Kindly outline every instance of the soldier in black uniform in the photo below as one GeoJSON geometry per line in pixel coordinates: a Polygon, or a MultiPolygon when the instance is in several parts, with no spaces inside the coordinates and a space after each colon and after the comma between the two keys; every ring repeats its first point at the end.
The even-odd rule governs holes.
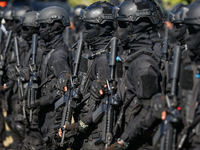
{"type": "Polygon", "coordinates": [[[37,23],[40,24],[40,30],[39,28],[41,38],[45,41],[45,45],[46,47],[43,51],[43,56],[40,71],[41,85],[40,83],[41,91],[41,96],[35,103],[30,106],[33,108],[40,107],[40,111],[38,116],[39,118],[39,126],[41,130],[43,138],[46,143],[46,149],[56,149],[56,143],[52,143],[55,141],[51,137],[53,136],[54,132],[55,121],[56,115],[54,111],[54,103],[61,97],[63,93],[63,89],[66,85],[70,77],[71,70],[69,65],[70,59],[70,51],[68,51],[68,47],[65,43],[63,39],[63,35],[62,34],[65,28],[70,25],[69,18],[67,12],[63,8],[55,6],[51,6],[53,7],[48,7],[41,10],[39,17],[38,15],[37,23]]]}
{"type": "Polygon", "coordinates": [[[124,102],[125,112],[125,128],[119,139],[113,144],[109,146],[106,150],[115,150],[132,149],[136,149],[141,148],[143,144],[147,144],[142,148],[151,149],[150,143],[152,139],[151,135],[151,131],[145,122],[145,118],[148,113],[150,109],[151,99],[153,95],[161,91],[160,84],[160,74],[159,65],[160,61],[155,53],[155,44],[154,39],[150,38],[153,31],[158,27],[162,25],[163,16],[158,5],[153,1],[146,1],[142,0],[136,1],[132,0],[130,1],[126,1],[120,4],[116,10],[114,14],[122,31],[122,35],[120,37],[121,42],[124,44],[124,57],[122,54],[121,59],[123,63],[124,69],[121,87],[119,95],[124,102]],[[149,12],[144,14],[143,12],[149,12]]]}
{"type": "MultiPolygon", "coordinates": [[[[20,51],[20,60],[22,68],[21,72],[20,73],[22,80],[23,83],[26,84],[26,88],[24,90],[25,96],[27,91],[28,93],[27,87],[28,89],[28,82],[30,79],[30,69],[29,65],[31,64],[32,56],[31,51],[32,53],[32,35],[35,34],[39,35],[39,25],[36,21],[36,17],[40,14],[38,12],[34,11],[30,11],[25,14],[21,19],[21,26],[22,24],[21,31],[21,35],[24,40],[23,41],[19,43],[20,51]]],[[[26,109],[28,113],[26,115],[26,133],[24,141],[24,145],[25,149],[29,149],[33,150],[38,149],[36,150],[44,149],[44,145],[40,131],[38,125],[38,114],[37,116],[38,110],[32,112],[34,112],[32,118],[33,116],[32,122],[29,122],[30,117],[30,113],[29,109],[26,109]]],[[[36,53],[36,70],[38,70],[38,69],[41,64],[42,59],[43,51],[40,49],[41,45],[39,45],[41,38],[39,37],[37,43],[38,41],[38,47],[36,53]]],[[[39,78],[37,82],[37,84],[39,84],[39,78]]],[[[20,108],[23,109],[23,107],[20,108]]]]}
{"type": "MultiPolygon", "coordinates": [[[[15,67],[16,65],[16,58],[14,41],[14,37],[16,37],[20,43],[23,39],[20,34],[21,30],[20,17],[24,17],[22,16],[27,12],[31,10],[28,6],[24,6],[22,7],[16,8],[15,10],[11,10],[4,12],[4,16],[6,21],[7,21],[6,28],[8,31],[12,31],[12,36],[8,49],[6,53],[7,58],[6,61],[7,61],[6,68],[6,74],[8,78],[7,82],[4,85],[6,92],[7,97],[6,98],[8,101],[9,105],[8,114],[6,118],[6,121],[8,125],[13,133],[13,137],[14,141],[12,145],[13,149],[23,149],[23,144],[22,139],[23,141],[24,135],[25,127],[23,114],[21,112],[21,108],[18,99],[19,99],[18,95],[18,91],[19,89],[16,80],[17,76],[17,72],[15,67]]],[[[20,60],[24,60],[23,55],[20,60]]],[[[21,61],[20,64],[22,64],[21,61]]]]}
{"type": "MultiPolygon", "coordinates": [[[[181,112],[181,117],[184,127],[184,128],[181,133],[181,140],[184,139],[183,136],[184,134],[187,137],[183,145],[182,149],[191,149],[195,150],[200,149],[200,142],[199,138],[200,132],[199,128],[200,116],[199,111],[200,113],[200,96],[200,92],[199,88],[200,83],[199,76],[200,61],[199,56],[199,48],[200,44],[198,39],[200,38],[200,22],[198,18],[200,17],[200,2],[199,0],[194,2],[187,7],[185,11],[187,12],[184,19],[184,23],[186,24],[186,28],[187,34],[186,34],[184,39],[188,49],[188,51],[190,51],[189,55],[185,55],[183,58],[181,66],[180,81],[180,96],[181,104],[180,102],[181,112]]],[[[182,14],[186,14],[183,11],[182,14]]]]}
{"type": "Polygon", "coordinates": [[[87,101],[83,103],[80,110],[79,121],[71,125],[65,125],[66,130],[70,130],[72,134],[80,133],[80,134],[72,145],[72,149],[82,149],[84,150],[91,149],[95,150],[100,149],[104,149],[104,143],[99,143],[98,145],[94,144],[97,139],[101,137],[102,131],[102,123],[97,124],[92,121],[92,116],[93,112],[97,109],[104,96],[99,93],[100,89],[101,91],[109,78],[109,65],[107,57],[105,51],[103,52],[101,51],[105,50],[106,46],[110,41],[112,39],[113,33],[116,27],[114,23],[114,18],[112,17],[113,5],[107,2],[101,2],[99,1],[92,4],[82,11],[80,17],[83,21],[86,29],[84,32],[84,39],[86,43],[87,43],[89,47],[89,51],[85,51],[84,56],[87,56],[88,60],[88,69],[86,77],[86,81],[84,81],[83,85],[79,85],[84,87],[82,91],[83,96],[90,92],[90,97],[87,101]],[[81,146],[77,142],[81,142],[81,146]]]}
{"type": "MultiPolygon", "coordinates": [[[[2,148],[5,148],[3,144],[3,139],[4,141],[6,136],[5,123],[3,113],[3,108],[5,108],[4,92],[3,90],[2,79],[3,75],[3,71],[4,70],[0,71],[0,134],[1,132],[0,137],[0,149],[5,150],[2,148]]],[[[2,54],[3,48],[4,47],[3,44],[3,38],[5,34],[3,30],[2,29],[2,25],[5,29],[5,27],[0,23],[1,25],[1,27],[0,31],[1,29],[0,33],[1,31],[0,37],[1,35],[0,40],[1,38],[0,43],[0,54],[2,54]]],[[[0,21],[1,22],[3,18],[3,9],[4,8],[0,7],[0,21]]]]}

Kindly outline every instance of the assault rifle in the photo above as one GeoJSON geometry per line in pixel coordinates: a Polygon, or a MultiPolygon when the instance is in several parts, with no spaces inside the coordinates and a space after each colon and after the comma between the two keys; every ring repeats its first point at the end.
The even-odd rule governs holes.
{"type": "Polygon", "coordinates": [[[160,147],[160,150],[175,150],[176,148],[176,142],[178,127],[180,120],[180,113],[178,109],[177,95],[178,81],[180,69],[181,55],[181,49],[179,45],[177,46],[176,46],[173,52],[173,63],[170,74],[171,84],[171,89],[169,94],[167,95],[166,96],[166,100],[168,108],[166,112],[166,116],[163,120],[160,126],[153,139],[153,143],[155,147],[160,147]]]}
{"type": "Polygon", "coordinates": [[[10,30],[8,34],[8,35],[5,46],[3,53],[2,53],[1,57],[0,68],[2,74],[4,72],[2,71],[4,68],[6,56],[7,51],[10,44],[11,39],[12,35],[12,30],[10,30]]]}
{"type": "Polygon", "coordinates": [[[3,36],[3,32],[0,28],[0,54],[2,54],[2,48],[3,36]]]}
{"type": "Polygon", "coordinates": [[[163,56],[163,58],[167,59],[168,48],[169,40],[168,33],[169,35],[169,30],[167,26],[163,26],[165,27],[165,34],[162,44],[162,49],[161,49],[163,56]]]}
{"type": "Polygon", "coordinates": [[[78,71],[81,55],[84,43],[82,38],[80,38],[80,39],[73,47],[75,48],[77,45],[77,51],[76,56],[74,62],[74,69],[73,74],[70,80],[71,81],[71,85],[68,89],[68,93],[64,94],[63,98],[60,99],[66,99],[68,100],[64,100],[65,102],[65,106],[63,112],[61,124],[61,129],[63,129],[63,130],[60,146],[63,147],[64,145],[65,134],[65,130],[63,128],[65,124],[66,125],[72,124],[71,123],[72,117],[74,108],[76,108],[76,100],[79,99],[78,95],[76,94],[77,88],[79,84],[78,75],[78,71]],[[68,94],[68,99],[67,99],[66,94],[68,94]]]}
{"type": "MultiPolygon", "coordinates": [[[[17,74],[18,78],[17,76],[18,91],[18,98],[20,99],[24,96],[24,92],[23,85],[21,79],[20,73],[22,68],[21,67],[19,60],[19,52],[18,45],[18,41],[17,37],[14,37],[15,52],[16,56],[16,64],[15,69],[16,67],[17,74]]],[[[23,115],[24,119],[26,119],[25,104],[25,99],[23,99],[22,103],[22,107],[23,115]]]]}
{"type": "Polygon", "coordinates": [[[105,50],[108,51],[108,49],[110,49],[109,62],[110,72],[110,76],[108,81],[107,79],[107,92],[106,92],[104,101],[97,109],[93,114],[93,122],[96,123],[99,121],[102,116],[103,116],[103,128],[102,137],[98,139],[95,143],[97,145],[103,142],[105,144],[105,148],[111,144],[113,140],[113,124],[115,119],[114,110],[114,106],[117,105],[118,105],[118,101],[116,97],[117,84],[115,80],[115,70],[116,60],[117,46],[118,48],[117,42],[117,38],[115,37],[113,37],[108,45],[107,45],[105,50]]]}
{"type": "Polygon", "coordinates": [[[33,34],[32,39],[32,53],[31,51],[32,57],[32,61],[30,65],[29,65],[31,72],[30,81],[29,79],[28,88],[28,98],[27,105],[30,110],[30,113],[29,120],[31,124],[32,120],[33,111],[30,107],[31,104],[34,104],[36,99],[38,86],[38,75],[36,69],[36,62],[37,48],[38,36],[37,34],[33,34]]]}

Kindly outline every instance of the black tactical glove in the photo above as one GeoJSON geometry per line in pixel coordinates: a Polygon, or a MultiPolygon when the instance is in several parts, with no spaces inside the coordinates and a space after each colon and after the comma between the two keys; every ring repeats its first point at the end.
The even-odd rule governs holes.
{"type": "Polygon", "coordinates": [[[151,110],[153,114],[157,119],[161,119],[161,113],[167,109],[166,96],[160,93],[158,93],[152,97],[151,102],[151,110]]]}
{"type": "Polygon", "coordinates": [[[66,85],[67,87],[70,82],[70,78],[72,76],[68,73],[64,73],[66,74],[62,74],[58,79],[56,83],[56,88],[63,91],[63,90],[66,85]]]}
{"type": "Polygon", "coordinates": [[[89,125],[85,125],[81,120],[77,123],[74,123],[70,125],[65,125],[64,130],[71,131],[72,135],[73,133],[82,132],[86,132],[84,131],[88,126],[89,125]]]}
{"type": "Polygon", "coordinates": [[[16,81],[17,76],[16,75],[16,70],[14,66],[10,65],[9,65],[7,70],[7,74],[8,78],[10,78],[12,80],[16,81]]]}
{"type": "Polygon", "coordinates": [[[115,142],[115,143],[107,147],[105,150],[124,150],[125,149],[122,145],[117,142],[115,142]]]}
{"type": "Polygon", "coordinates": [[[4,83],[3,87],[5,91],[6,90],[9,89],[14,86],[14,81],[12,80],[7,81],[9,82],[4,83]]]}
{"type": "Polygon", "coordinates": [[[23,81],[29,81],[30,77],[30,68],[29,67],[26,67],[22,68],[22,69],[20,73],[21,77],[23,81]]]}
{"type": "Polygon", "coordinates": [[[40,100],[39,99],[34,102],[36,103],[30,104],[30,106],[28,107],[33,108],[37,108],[41,106],[40,100]]]}
{"type": "Polygon", "coordinates": [[[96,80],[98,81],[94,81],[91,86],[90,90],[91,96],[92,99],[96,101],[101,101],[102,98],[104,94],[104,85],[107,84],[103,81],[102,81],[96,80]]]}

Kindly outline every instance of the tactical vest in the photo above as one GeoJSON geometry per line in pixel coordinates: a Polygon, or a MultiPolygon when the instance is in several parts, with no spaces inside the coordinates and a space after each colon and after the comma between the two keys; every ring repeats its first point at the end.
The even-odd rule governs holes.
{"type": "MultiPolygon", "coordinates": [[[[121,99],[124,100],[124,109],[126,110],[124,115],[125,122],[121,122],[121,124],[118,124],[122,126],[121,128],[123,128],[124,125],[124,129],[121,130],[127,129],[126,128],[132,119],[134,119],[135,116],[139,114],[145,117],[147,114],[150,107],[151,100],[139,100],[136,95],[136,93],[134,94],[129,98],[128,97],[125,101],[125,93],[127,74],[129,66],[130,63],[135,59],[142,55],[147,55],[154,59],[159,65],[161,62],[161,58],[158,57],[152,50],[148,50],[145,48],[144,48],[132,54],[130,54],[131,52],[132,51],[128,50],[128,54],[121,59],[121,61],[123,64],[123,74],[121,83],[118,88],[119,89],[121,89],[117,92],[121,99]]],[[[156,68],[153,69],[157,72],[160,72],[160,70],[156,70],[156,68]]],[[[147,65],[146,63],[145,65],[147,65]]],[[[151,65],[150,63],[149,65],[151,65]]]]}
{"type": "MultiPolygon", "coordinates": [[[[197,101],[199,97],[200,78],[199,73],[200,69],[199,71],[200,66],[198,63],[192,62],[191,61],[189,57],[184,59],[181,67],[180,86],[180,96],[182,112],[181,111],[182,115],[183,122],[185,126],[188,126],[192,124],[195,118],[197,106],[197,101]]],[[[200,134],[200,127],[197,134],[200,134]]],[[[199,125],[195,126],[198,127],[199,127],[199,125]]]]}

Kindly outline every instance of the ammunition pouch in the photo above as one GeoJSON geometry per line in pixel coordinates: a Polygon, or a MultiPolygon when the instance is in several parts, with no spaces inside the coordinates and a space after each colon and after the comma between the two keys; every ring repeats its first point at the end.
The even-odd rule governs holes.
{"type": "Polygon", "coordinates": [[[55,88],[56,78],[54,78],[49,82],[48,82],[42,86],[41,93],[43,95],[48,94],[46,93],[51,93],[55,88]]]}

